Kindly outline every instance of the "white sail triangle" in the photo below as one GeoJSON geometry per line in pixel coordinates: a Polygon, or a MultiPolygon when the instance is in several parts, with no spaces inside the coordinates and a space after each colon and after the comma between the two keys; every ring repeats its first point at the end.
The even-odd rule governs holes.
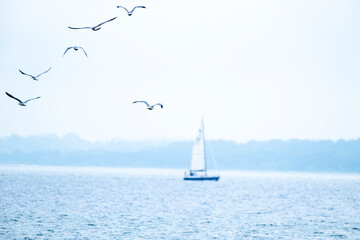
{"type": "Polygon", "coordinates": [[[194,172],[197,171],[206,171],[205,149],[204,134],[203,121],[201,121],[201,124],[199,128],[198,134],[195,141],[193,146],[191,163],[190,170],[194,172]]]}

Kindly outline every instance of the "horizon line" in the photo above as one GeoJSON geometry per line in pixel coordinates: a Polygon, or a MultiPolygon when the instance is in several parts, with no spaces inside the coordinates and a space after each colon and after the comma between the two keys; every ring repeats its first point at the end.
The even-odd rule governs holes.
{"type": "MultiPolygon", "coordinates": [[[[134,139],[116,138],[93,140],[88,139],[84,138],[73,132],[69,132],[61,135],[54,133],[45,133],[26,135],[22,135],[14,133],[10,135],[0,136],[0,139],[4,139],[13,137],[26,138],[34,137],[49,136],[55,136],[61,140],[72,135],[80,140],[85,141],[91,143],[104,143],[116,141],[122,141],[135,143],[138,142],[143,142],[164,143],[183,142],[194,141],[195,137],[192,139],[169,139],[161,138],[163,139],[158,138],[148,139],[134,139]]],[[[297,137],[289,138],[282,138],[260,139],[251,139],[244,141],[239,141],[231,139],[223,139],[219,138],[215,139],[210,138],[206,138],[207,141],[219,141],[234,142],[237,144],[245,144],[253,142],[259,142],[282,141],[284,142],[289,141],[295,141],[293,140],[302,141],[320,142],[323,141],[330,141],[335,143],[341,141],[356,141],[360,140],[360,136],[357,138],[347,138],[349,139],[343,138],[333,139],[325,138],[321,139],[303,138],[295,138],[297,137]]]]}

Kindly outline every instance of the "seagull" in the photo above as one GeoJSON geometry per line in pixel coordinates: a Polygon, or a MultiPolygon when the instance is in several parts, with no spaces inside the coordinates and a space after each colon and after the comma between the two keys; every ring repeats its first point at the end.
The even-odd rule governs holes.
{"type": "Polygon", "coordinates": [[[132,15],[134,10],[137,8],[147,8],[144,6],[136,6],[130,11],[128,11],[125,7],[121,6],[117,6],[117,8],[122,8],[126,10],[129,17],[130,16],[132,15]]]}
{"type": "Polygon", "coordinates": [[[50,67],[49,69],[44,72],[39,74],[40,75],[34,76],[33,76],[29,74],[25,73],[19,69],[20,73],[24,75],[30,76],[33,80],[38,81],[38,79],[37,78],[46,73],[52,68],[50,67]]]}
{"type": "Polygon", "coordinates": [[[139,102],[143,103],[147,105],[147,109],[149,110],[153,110],[156,105],[159,105],[162,109],[163,107],[164,106],[160,103],[155,104],[151,106],[152,105],[150,105],[145,101],[135,101],[132,103],[139,103],[139,102]]]}
{"type": "Polygon", "coordinates": [[[26,106],[26,103],[32,100],[39,99],[40,97],[40,96],[35,98],[29,99],[24,102],[13,96],[7,92],[6,91],[6,95],[7,95],[12,98],[18,101],[19,103],[18,105],[22,106],[26,106]]]}
{"type": "Polygon", "coordinates": [[[83,49],[82,50],[86,56],[87,57],[88,57],[87,53],[85,51],[82,47],[76,46],[72,46],[74,47],[68,47],[65,51],[63,55],[64,56],[69,49],[75,49],[73,50],[78,51],[79,49],[83,49]]]}
{"type": "Polygon", "coordinates": [[[101,25],[102,25],[108,22],[115,20],[117,17],[115,17],[111,19],[101,23],[93,27],[78,27],[80,28],[70,27],[70,26],[67,28],[74,29],[92,29],[93,31],[97,31],[101,29],[101,25]]]}

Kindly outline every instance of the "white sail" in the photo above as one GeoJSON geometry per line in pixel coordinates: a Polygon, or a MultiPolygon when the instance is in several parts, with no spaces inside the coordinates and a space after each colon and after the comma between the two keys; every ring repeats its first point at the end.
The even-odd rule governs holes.
{"type": "Polygon", "coordinates": [[[193,171],[206,171],[205,155],[204,134],[203,121],[201,121],[201,124],[199,129],[198,134],[193,146],[192,156],[190,170],[193,171]]]}

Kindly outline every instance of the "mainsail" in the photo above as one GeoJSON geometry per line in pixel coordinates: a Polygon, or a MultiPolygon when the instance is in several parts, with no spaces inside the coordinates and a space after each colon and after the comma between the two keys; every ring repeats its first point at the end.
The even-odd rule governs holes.
{"type": "Polygon", "coordinates": [[[190,170],[192,172],[197,172],[204,171],[206,172],[205,150],[204,131],[203,121],[202,119],[199,129],[198,134],[193,146],[192,156],[190,170]]]}

